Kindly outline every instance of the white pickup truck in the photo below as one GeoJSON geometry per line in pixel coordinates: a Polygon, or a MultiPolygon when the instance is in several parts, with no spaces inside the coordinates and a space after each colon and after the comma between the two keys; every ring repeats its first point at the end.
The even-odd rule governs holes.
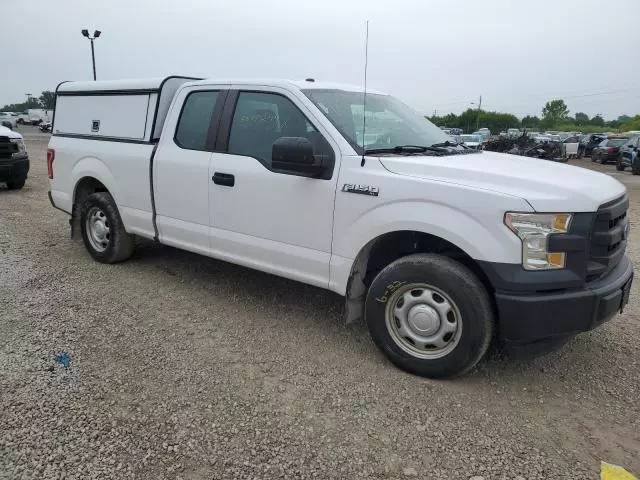
{"type": "Polygon", "coordinates": [[[361,88],[310,81],[221,81],[171,77],[160,79],[64,83],[57,88],[55,115],[47,157],[53,206],[71,214],[72,231],[79,228],[87,249],[98,262],[113,263],[128,259],[137,236],[328,289],[346,297],[346,321],[365,319],[375,344],[400,368],[423,376],[444,377],[466,372],[482,358],[494,337],[511,346],[548,349],[615,316],[627,303],[634,270],[625,253],[628,229],[626,188],[611,177],[588,170],[529,158],[469,149],[451,142],[451,137],[393,97],[373,90],[364,95],[361,88]]]}

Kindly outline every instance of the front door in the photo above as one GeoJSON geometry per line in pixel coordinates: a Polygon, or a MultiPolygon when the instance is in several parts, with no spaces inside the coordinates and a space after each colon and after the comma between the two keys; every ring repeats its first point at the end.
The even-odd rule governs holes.
{"type": "Polygon", "coordinates": [[[231,261],[323,287],[328,286],[337,166],[332,166],[331,179],[319,179],[280,173],[270,170],[272,145],[278,137],[307,137],[312,143],[316,154],[326,154],[335,160],[337,149],[331,146],[322,132],[309,120],[310,113],[302,102],[282,91],[261,87],[259,91],[249,89],[230,93],[221,124],[222,141],[217,147],[225,152],[215,152],[211,155],[209,200],[211,231],[211,249],[213,254],[231,261]]]}

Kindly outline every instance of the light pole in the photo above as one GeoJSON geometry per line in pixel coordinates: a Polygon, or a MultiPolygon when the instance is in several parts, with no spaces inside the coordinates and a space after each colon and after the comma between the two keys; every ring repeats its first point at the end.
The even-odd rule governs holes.
{"type": "Polygon", "coordinates": [[[87,29],[83,29],[81,32],[83,36],[89,39],[91,43],[92,67],[93,65],[93,76],[94,82],[96,79],[95,54],[94,51],[94,40],[100,37],[101,33],[101,31],[97,30],[95,30],[93,36],[90,36],[89,32],[87,29]]]}
{"type": "Polygon", "coordinates": [[[477,105],[476,125],[476,131],[479,130],[479,119],[481,110],[482,102],[482,96],[480,95],[478,103],[474,102],[471,102],[471,105],[477,105]]]}

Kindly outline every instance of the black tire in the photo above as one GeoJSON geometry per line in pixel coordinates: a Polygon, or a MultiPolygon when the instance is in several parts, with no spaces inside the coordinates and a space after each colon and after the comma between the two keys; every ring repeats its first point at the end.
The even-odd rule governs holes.
{"type": "Polygon", "coordinates": [[[622,164],[620,160],[619,159],[616,163],[616,170],[619,171],[624,171],[626,167],[622,164]]]}
{"type": "Polygon", "coordinates": [[[23,188],[25,184],[26,180],[26,178],[22,178],[22,179],[10,181],[6,182],[7,188],[10,190],[18,190],[23,188]]]}
{"type": "Polygon", "coordinates": [[[632,170],[632,175],[640,175],[640,170],[632,170]]]}
{"type": "MultiPolygon", "coordinates": [[[[467,267],[445,256],[434,254],[414,254],[399,259],[385,267],[374,279],[367,294],[365,317],[373,341],[392,363],[405,371],[422,376],[434,378],[448,377],[465,373],[476,365],[488,350],[493,334],[495,317],[488,292],[480,281],[467,267]],[[396,305],[400,305],[398,296],[412,295],[415,290],[412,286],[419,284],[427,285],[431,290],[433,287],[450,298],[460,315],[459,324],[461,331],[455,334],[458,339],[451,351],[442,351],[444,355],[438,358],[422,358],[418,355],[414,355],[399,345],[391,331],[393,327],[387,325],[386,312],[396,305]]],[[[394,317],[393,321],[397,326],[400,322],[394,317]]],[[[441,321],[437,329],[443,328],[441,321]]],[[[437,291],[436,296],[442,298],[437,291]]]]}
{"type": "Polygon", "coordinates": [[[80,214],[80,222],[82,236],[85,246],[93,258],[99,262],[111,264],[124,261],[131,257],[135,248],[134,237],[126,232],[114,200],[108,192],[97,192],[88,196],[82,204],[80,214]],[[99,250],[91,243],[90,234],[87,230],[87,217],[97,211],[100,213],[104,223],[108,228],[108,232],[105,236],[104,250],[99,250]]]}

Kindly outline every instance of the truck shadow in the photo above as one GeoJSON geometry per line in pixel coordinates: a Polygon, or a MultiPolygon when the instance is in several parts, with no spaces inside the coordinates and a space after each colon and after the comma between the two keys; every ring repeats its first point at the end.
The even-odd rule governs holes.
{"type": "MultiPolygon", "coordinates": [[[[240,266],[161,245],[145,242],[138,246],[133,262],[154,268],[168,276],[203,290],[205,295],[217,297],[232,304],[239,303],[255,315],[257,319],[247,319],[247,329],[263,320],[273,322],[270,327],[277,329],[286,328],[290,334],[300,338],[301,343],[306,342],[309,336],[328,337],[333,348],[352,354],[356,345],[363,362],[369,362],[397,374],[402,374],[377,349],[369,337],[366,325],[362,321],[346,327],[343,317],[344,299],[338,295],[322,289],[240,266]]],[[[496,342],[485,359],[470,373],[455,381],[487,384],[498,378],[502,384],[521,384],[527,377],[543,383],[562,381],[576,375],[588,375],[591,370],[604,372],[600,352],[606,357],[612,341],[607,335],[603,336],[598,331],[580,335],[555,351],[543,355],[521,358],[505,352],[496,342]]]]}

